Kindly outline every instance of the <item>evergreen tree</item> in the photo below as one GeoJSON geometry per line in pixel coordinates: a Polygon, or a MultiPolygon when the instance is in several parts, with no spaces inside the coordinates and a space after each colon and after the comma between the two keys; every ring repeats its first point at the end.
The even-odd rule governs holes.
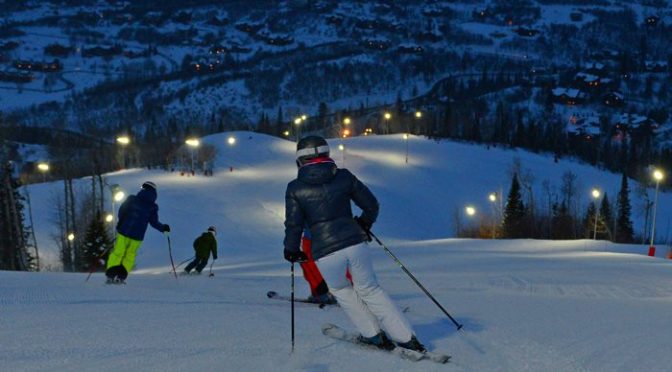
{"type": "Polygon", "coordinates": [[[514,173],[510,190],[508,195],[503,218],[503,225],[502,229],[504,237],[509,238],[522,238],[524,234],[523,224],[526,211],[522,200],[517,173],[514,173]]]}
{"type": "Polygon", "coordinates": [[[82,259],[78,266],[79,271],[89,271],[95,263],[95,260],[105,260],[113,243],[99,211],[98,210],[95,217],[91,220],[87,229],[83,246],[83,250],[82,259]]]}
{"type": "Polygon", "coordinates": [[[33,264],[33,259],[27,250],[27,232],[24,225],[23,208],[23,198],[18,191],[20,184],[14,177],[14,166],[13,162],[9,161],[6,149],[4,143],[0,143],[0,270],[18,270],[22,271],[29,270],[33,264]]]}
{"type": "Polygon", "coordinates": [[[624,172],[622,176],[621,188],[618,195],[617,208],[617,215],[615,237],[615,241],[621,243],[631,243],[634,239],[634,232],[631,219],[631,206],[629,198],[629,192],[627,176],[624,172]]]}
{"type": "Polygon", "coordinates": [[[614,217],[611,205],[608,199],[606,191],[602,200],[599,211],[599,215],[600,217],[598,223],[602,223],[602,229],[598,229],[598,239],[606,239],[611,240],[613,239],[614,217]]]}

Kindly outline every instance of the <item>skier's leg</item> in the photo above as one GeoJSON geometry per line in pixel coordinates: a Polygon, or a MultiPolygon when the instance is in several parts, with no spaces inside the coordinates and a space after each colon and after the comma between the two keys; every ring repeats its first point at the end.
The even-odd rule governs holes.
{"type": "Polygon", "coordinates": [[[348,251],[348,257],[350,264],[350,272],[353,280],[354,290],[364,302],[369,310],[374,314],[391,340],[399,342],[408,342],[414,334],[410,323],[384,290],[378,284],[373,268],[368,248],[366,244],[360,244],[352,247],[348,251]]]}
{"type": "Polygon", "coordinates": [[[185,268],[184,270],[188,273],[197,266],[199,258],[197,257],[195,257],[185,268]]]}
{"type": "Polygon", "coordinates": [[[205,266],[207,265],[209,257],[204,257],[206,258],[200,258],[197,266],[196,267],[196,271],[200,273],[201,273],[205,266]]]}
{"type": "Polygon", "coordinates": [[[117,266],[121,265],[122,259],[125,253],[127,245],[128,238],[120,233],[117,233],[114,246],[111,252],[109,253],[106,265],[106,276],[110,278],[118,277],[119,271],[117,266]]]}
{"type": "Polygon", "coordinates": [[[364,337],[373,337],[379,334],[381,329],[376,318],[368,309],[354,290],[346,278],[345,274],[348,264],[347,251],[352,248],[347,248],[321,258],[317,261],[317,265],[326,281],[328,282],[331,292],[336,298],[338,303],[349,317],[355,326],[364,337]]]}
{"type": "Polygon", "coordinates": [[[121,279],[125,279],[130,272],[133,268],[137,252],[141,245],[142,241],[128,238],[128,242],[125,253],[122,259],[122,264],[125,270],[124,276],[122,275],[121,279]]]}

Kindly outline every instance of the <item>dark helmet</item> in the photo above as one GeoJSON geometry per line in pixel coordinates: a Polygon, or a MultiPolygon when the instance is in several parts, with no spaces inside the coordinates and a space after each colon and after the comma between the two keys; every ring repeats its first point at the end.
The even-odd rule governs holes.
{"type": "Polygon", "coordinates": [[[319,136],[308,136],[301,139],[297,144],[297,149],[296,153],[297,159],[297,165],[303,165],[308,161],[313,159],[319,157],[329,156],[330,150],[328,145],[325,139],[319,136]]]}

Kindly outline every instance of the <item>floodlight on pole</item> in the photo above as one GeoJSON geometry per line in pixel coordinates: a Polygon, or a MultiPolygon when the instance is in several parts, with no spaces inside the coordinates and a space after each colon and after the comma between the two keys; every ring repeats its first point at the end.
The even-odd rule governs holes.
{"type": "Polygon", "coordinates": [[[116,142],[120,145],[121,148],[122,166],[124,169],[127,167],[126,160],[126,148],[130,143],[130,137],[126,135],[121,135],[116,138],[116,142]]]}
{"type": "Polygon", "coordinates": [[[199,139],[195,138],[190,138],[185,141],[185,142],[191,149],[191,167],[192,175],[194,172],[194,157],[195,149],[200,146],[200,142],[199,139]]]}
{"type": "MultiPolygon", "coordinates": [[[[115,202],[119,202],[122,201],[125,195],[124,191],[121,188],[119,184],[113,184],[108,186],[112,196],[111,200],[112,210],[111,214],[112,218],[110,221],[113,225],[114,223],[114,217],[116,212],[115,209],[115,202]]],[[[106,219],[107,221],[107,216],[106,219]]]]}
{"type": "Polygon", "coordinates": [[[344,144],[339,144],[338,148],[341,152],[342,158],[343,168],[345,165],[345,151],[346,149],[344,144]]]}
{"type": "Polygon", "coordinates": [[[476,208],[470,205],[469,205],[465,207],[465,213],[470,217],[475,215],[476,213],[476,208]]]}
{"type": "Polygon", "coordinates": [[[497,222],[496,213],[496,209],[497,195],[494,191],[488,195],[488,200],[492,203],[492,207],[493,215],[492,220],[493,218],[492,235],[492,239],[496,239],[496,220],[497,222]]]}
{"type": "Polygon", "coordinates": [[[659,169],[654,169],[652,176],[656,182],[656,186],[654,199],[653,210],[652,226],[649,250],[649,255],[654,257],[655,253],[654,241],[655,235],[655,229],[656,219],[657,203],[659,186],[660,182],[664,179],[664,173],[659,169]]]}
{"type": "Polygon", "coordinates": [[[601,193],[599,189],[596,188],[592,190],[592,195],[596,202],[595,220],[594,225],[594,231],[593,240],[596,240],[597,228],[597,224],[599,213],[599,208],[597,205],[597,200],[601,197],[601,193]]]}
{"type": "Polygon", "coordinates": [[[37,166],[37,167],[41,174],[42,173],[43,182],[46,182],[46,174],[50,169],[50,167],[48,163],[44,162],[40,162],[37,166]]]}
{"type": "Polygon", "coordinates": [[[302,117],[298,117],[294,119],[294,123],[296,127],[295,132],[295,140],[298,144],[298,142],[300,138],[300,126],[303,120],[302,117]]]}

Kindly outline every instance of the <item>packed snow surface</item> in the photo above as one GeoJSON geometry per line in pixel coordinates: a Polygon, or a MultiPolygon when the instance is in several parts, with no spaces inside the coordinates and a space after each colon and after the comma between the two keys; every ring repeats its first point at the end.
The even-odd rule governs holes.
{"type": "MultiPolygon", "coordinates": [[[[588,240],[564,241],[454,239],[455,217],[467,202],[475,204],[480,214],[492,213],[486,193],[503,189],[506,194],[510,181],[509,169],[515,157],[536,176],[535,188],[547,179],[557,187],[565,169],[576,173],[588,196],[590,187],[600,185],[615,199],[621,177],[564,160],[554,163],[552,158],[520,152],[410,137],[408,164],[402,136],[363,137],[344,140],[345,152],[338,151],[338,140],[329,140],[333,158],[368,184],[381,203],[381,215],[373,231],[464,328],[459,332],[447,316],[429,299],[376,242],[369,244],[379,281],[408,316],[418,336],[429,349],[453,355],[449,365],[405,361],[387,353],[367,350],[322,336],[320,326],[328,321],[353,330],[341,308],[296,304],[295,345],[292,353],[290,303],[265,298],[270,289],[289,296],[291,285],[290,266],[282,257],[285,185],[296,175],[292,142],[246,132],[218,134],[203,140],[220,148],[214,177],[190,177],[163,171],[135,169],[109,174],[106,180],[134,193],[146,179],[157,183],[160,220],[171,225],[171,249],[176,264],[193,256],[192,241],[210,225],[218,226],[219,259],[200,276],[172,276],[166,237],[150,228],[126,286],[105,285],[103,273],[95,273],[87,283],[86,274],[51,272],[0,272],[0,364],[5,371],[165,370],[248,371],[669,371],[672,360],[668,345],[672,344],[672,261],[663,258],[668,248],[660,243],[657,257],[646,257],[646,244],[624,245],[588,240]],[[229,135],[238,138],[234,147],[225,143],[229,135]]],[[[30,186],[38,242],[43,263],[53,265],[57,256],[52,238],[53,198],[63,189],[59,182],[30,186]]],[[[668,219],[669,196],[661,192],[658,219],[663,240],[668,219]]],[[[306,297],[310,291],[297,266],[296,296],[306,297]]],[[[83,179],[80,188],[85,189],[90,181],[83,179]]]]}

